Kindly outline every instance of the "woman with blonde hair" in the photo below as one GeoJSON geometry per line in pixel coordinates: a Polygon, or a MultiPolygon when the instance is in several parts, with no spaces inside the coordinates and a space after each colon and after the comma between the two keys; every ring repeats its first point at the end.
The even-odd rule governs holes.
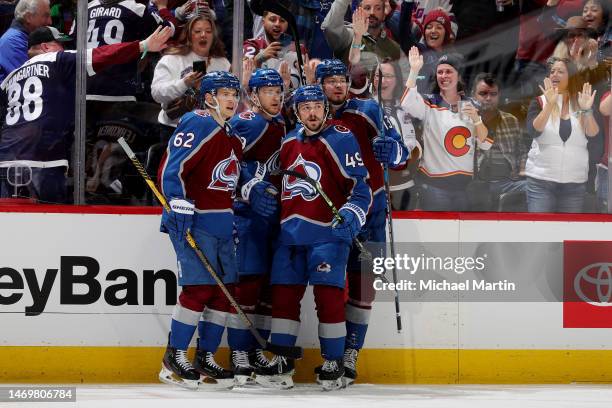
{"type": "Polygon", "coordinates": [[[590,84],[582,81],[573,62],[552,57],[548,62],[549,72],[543,83],[544,87],[540,86],[542,93],[531,102],[527,118],[527,128],[533,140],[526,164],[528,211],[533,212],[582,212],[589,166],[589,156],[587,148],[587,138],[596,136],[599,130],[592,111],[595,94],[590,84]]]}
{"type": "Polygon", "coordinates": [[[218,71],[230,71],[230,63],[226,57],[224,47],[212,18],[208,14],[193,18],[187,24],[178,41],[178,45],[167,49],[155,68],[151,89],[153,99],[162,105],[158,120],[162,126],[162,132],[171,134],[176,126],[181,115],[187,111],[191,110],[202,78],[207,72],[218,71]]]}

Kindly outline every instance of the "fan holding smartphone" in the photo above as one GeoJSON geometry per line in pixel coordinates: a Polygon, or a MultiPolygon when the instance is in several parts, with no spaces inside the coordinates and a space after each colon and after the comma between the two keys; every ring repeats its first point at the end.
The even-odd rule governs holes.
{"type": "Polygon", "coordinates": [[[163,106],[158,117],[162,130],[162,136],[171,136],[181,116],[195,107],[197,98],[196,93],[202,78],[207,72],[218,71],[230,71],[230,63],[225,56],[223,45],[217,35],[214,22],[206,14],[190,20],[178,41],[178,45],[167,49],[164,55],[156,66],[151,87],[153,99],[163,106]]]}

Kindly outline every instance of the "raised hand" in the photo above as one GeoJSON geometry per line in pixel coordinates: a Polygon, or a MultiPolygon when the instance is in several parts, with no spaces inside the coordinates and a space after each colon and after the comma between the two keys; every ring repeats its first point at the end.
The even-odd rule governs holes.
{"type": "Polygon", "coordinates": [[[316,84],[316,80],[315,75],[316,71],[316,67],[321,61],[318,59],[311,59],[306,55],[304,59],[304,76],[305,74],[307,84],[316,84]]]}
{"type": "Polygon", "coordinates": [[[414,46],[410,48],[408,57],[410,66],[410,71],[418,73],[422,68],[424,64],[423,57],[416,46],[414,46]]]}
{"type": "MultiPolygon", "coordinates": [[[[282,61],[279,67],[279,73],[283,81],[285,91],[289,89],[291,85],[291,73],[289,67],[289,63],[286,61],[282,61]]],[[[305,65],[304,69],[306,69],[306,62],[305,65]]]]}
{"type": "Polygon", "coordinates": [[[243,59],[242,68],[242,84],[243,89],[247,89],[248,83],[254,70],[255,66],[255,64],[252,58],[245,58],[243,59]]]}
{"type": "Polygon", "coordinates": [[[172,35],[172,29],[169,27],[164,27],[158,26],[156,30],[144,41],[146,43],[148,51],[155,52],[161,51],[167,47],[166,43],[172,35]]]}
{"type": "Polygon", "coordinates": [[[360,38],[367,32],[368,26],[368,18],[366,12],[360,7],[358,7],[353,14],[352,19],[352,25],[355,36],[360,38]]]}
{"type": "Polygon", "coordinates": [[[544,89],[540,84],[539,87],[543,94],[548,104],[556,104],[559,96],[557,89],[553,87],[552,80],[551,82],[550,78],[545,78],[544,81],[544,89]]]}
{"type": "Polygon", "coordinates": [[[593,90],[591,84],[587,82],[583,84],[582,91],[578,92],[578,104],[581,110],[588,110],[592,109],[596,92],[596,90],[593,90]]]}

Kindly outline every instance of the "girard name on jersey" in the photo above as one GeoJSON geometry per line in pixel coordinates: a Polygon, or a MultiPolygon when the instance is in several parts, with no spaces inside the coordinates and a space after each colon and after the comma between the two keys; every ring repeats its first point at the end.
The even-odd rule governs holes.
{"type": "Polygon", "coordinates": [[[35,76],[39,77],[41,76],[49,78],[49,66],[44,64],[34,64],[26,66],[20,69],[10,77],[6,85],[6,90],[14,83],[22,80],[29,77],[35,76]]]}
{"type": "Polygon", "coordinates": [[[92,9],[89,14],[89,20],[95,19],[99,17],[111,17],[120,18],[122,13],[122,9],[115,7],[108,8],[102,7],[98,7],[92,9]]]}

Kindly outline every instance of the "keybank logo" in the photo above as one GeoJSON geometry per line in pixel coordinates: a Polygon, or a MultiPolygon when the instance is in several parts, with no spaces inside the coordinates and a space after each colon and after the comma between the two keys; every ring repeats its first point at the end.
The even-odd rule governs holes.
{"type": "Polygon", "coordinates": [[[120,268],[111,270],[107,273],[101,272],[99,262],[94,258],[86,256],[60,256],[59,268],[49,268],[43,273],[32,268],[16,268],[8,266],[0,266],[0,305],[14,305],[21,301],[25,293],[31,294],[32,304],[24,307],[25,316],[37,316],[44,312],[53,288],[59,285],[59,305],[91,305],[102,299],[110,306],[139,305],[152,305],[156,304],[175,305],[177,300],[177,278],[173,271],[165,269],[158,270],[144,269],[139,273],[129,269],[120,268]],[[155,299],[155,284],[165,286],[165,299],[155,299]],[[140,304],[139,293],[143,293],[140,304]]]}
{"type": "Polygon", "coordinates": [[[611,272],[612,263],[594,263],[587,266],[578,271],[574,279],[574,289],[576,294],[581,300],[594,306],[603,307],[608,307],[612,306],[610,302],[612,298],[612,270],[611,272]]]}

